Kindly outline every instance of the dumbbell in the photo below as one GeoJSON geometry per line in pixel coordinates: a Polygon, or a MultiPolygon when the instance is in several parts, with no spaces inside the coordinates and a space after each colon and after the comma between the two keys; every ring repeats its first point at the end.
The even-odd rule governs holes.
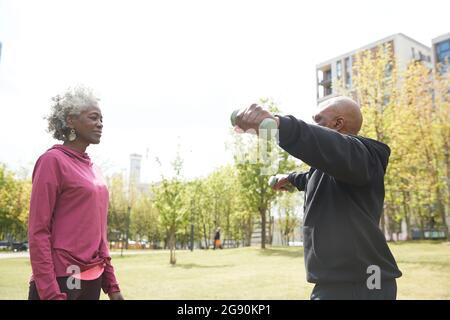
{"type": "MultiPolygon", "coordinates": [[[[278,130],[278,126],[276,121],[274,119],[270,118],[266,118],[261,122],[259,126],[259,131],[263,133],[265,129],[266,131],[266,135],[267,139],[271,139],[273,130],[278,130]]],[[[236,126],[236,122],[237,114],[239,113],[240,109],[238,109],[233,111],[230,118],[232,126],[236,126]]]]}

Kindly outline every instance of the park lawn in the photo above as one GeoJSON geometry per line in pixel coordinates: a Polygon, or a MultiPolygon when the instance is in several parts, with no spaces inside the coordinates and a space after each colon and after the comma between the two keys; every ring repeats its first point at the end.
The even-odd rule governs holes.
{"type": "MultiPolygon", "coordinates": [[[[265,299],[308,299],[313,285],[306,282],[302,248],[294,247],[273,247],[263,250],[256,247],[234,249],[212,250],[177,251],[177,263],[174,267],[169,264],[169,251],[148,251],[149,254],[121,256],[113,256],[112,261],[124,295],[128,299],[265,299]]],[[[389,244],[403,275],[398,281],[398,299],[450,299],[450,244],[439,242],[405,242],[389,244]]],[[[31,268],[27,258],[0,259],[0,299],[27,299],[28,283],[31,268]]],[[[102,294],[102,300],[107,297],[102,294]]]]}

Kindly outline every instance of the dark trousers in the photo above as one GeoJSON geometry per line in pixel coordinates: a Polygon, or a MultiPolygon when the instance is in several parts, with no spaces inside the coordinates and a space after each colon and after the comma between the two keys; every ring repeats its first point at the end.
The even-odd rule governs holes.
{"type": "MultiPolygon", "coordinates": [[[[68,294],[67,295],[67,300],[99,300],[100,296],[102,276],[94,280],[81,280],[80,289],[69,289],[67,285],[67,281],[68,277],[58,277],[57,280],[61,292],[68,294]]],[[[30,281],[28,300],[40,300],[40,298],[34,281],[30,281]]]]}
{"type": "Polygon", "coordinates": [[[396,279],[391,280],[382,281],[379,289],[369,289],[366,283],[340,283],[316,284],[311,294],[311,300],[396,300],[397,292],[397,288],[396,279]]]}

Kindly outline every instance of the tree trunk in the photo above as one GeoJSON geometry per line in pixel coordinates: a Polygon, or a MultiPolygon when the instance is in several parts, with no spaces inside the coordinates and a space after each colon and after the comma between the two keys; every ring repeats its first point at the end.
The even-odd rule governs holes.
{"type": "Polygon", "coordinates": [[[175,247],[176,242],[175,233],[173,232],[171,232],[170,239],[170,264],[175,265],[176,263],[176,258],[175,254],[176,246],[175,247]]]}
{"type": "Polygon", "coordinates": [[[411,227],[410,220],[409,216],[407,217],[405,217],[406,231],[407,231],[406,238],[407,241],[411,240],[411,227]]]}
{"type": "Polygon", "coordinates": [[[386,237],[386,234],[389,238],[389,241],[392,241],[392,237],[390,225],[389,217],[386,213],[386,211],[383,212],[384,228],[384,233],[386,237]]]}
{"type": "Polygon", "coordinates": [[[266,209],[264,208],[260,208],[261,224],[261,249],[265,249],[266,245],[266,209]]]}
{"type": "Polygon", "coordinates": [[[424,237],[425,228],[424,221],[422,214],[422,209],[420,205],[418,208],[418,211],[420,219],[420,225],[421,235],[421,239],[425,238],[424,237]]]}
{"type": "Polygon", "coordinates": [[[129,205],[127,209],[126,224],[126,236],[125,249],[128,250],[129,236],[130,226],[130,222],[131,208],[129,205]]]}
{"type": "Polygon", "coordinates": [[[404,214],[406,226],[407,235],[406,236],[406,240],[410,240],[411,238],[410,233],[411,235],[410,220],[410,208],[408,204],[409,202],[410,204],[410,198],[409,193],[407,193],[403,191],[402,193],[403,195],[403,202],[404,214]]]}
{"type": "Polygon", "coordinates": [[[170,249],[170,240],[169,233],[167,233],[164,241],[164,247],[165,251],[166,249],[170,249]]]}
{"type": "Polygon", "coordinates": [[[245,242],[245,246],[251,246],[251,241],[253,230],[252,219],[251,215],[248,219],[246,226],[245,242]]]}
{"type": "Polygon", "coordinates": [[[208,239],[207,236],[206,225],[204,222],[203,226],[203,230],[204,238],[206,249],[209,249],[208,239]]]}
{"type": "Polygon", "coordinates": [[[228,206],[227,217],[226,233],[227,241],[228,239],[228,244],[229,246],[230,236],[231,238],[230,223],[230,210],[228,206]]]}
{"type": "Polygon", "coordinates": [[[273,237],[274,221],[274,217],[272,216],[270,210],[269,213],[269,237],[268,242],[271,246],[273,242],[273,237]]]}
{"type": "MultiPolygon", "coordinates": [[[[211,233],[211,227],[212,226],[208,225],[208,241],[210,239],[211,233]]],[[[209,244],[208,247],[209,249],[209,244]]]]}
{"type": "Polygon", "coordinates": [[[385,237],[386,233],[385,232],[385,220],[384,207],[383,210],[381,214],[380,221],[380,228],[382,232],[384,237],[385,237]]]}

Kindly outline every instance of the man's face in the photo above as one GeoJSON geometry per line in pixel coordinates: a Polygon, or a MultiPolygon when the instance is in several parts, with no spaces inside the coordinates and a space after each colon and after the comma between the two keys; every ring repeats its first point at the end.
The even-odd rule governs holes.
{"type": "Polygon", "coordinates": [[[335,113],[330,106],[329,106],[322,109],[316,114],[312,117],[314,122],[318,125],[320,126],[329,128],[335,130],[336,128],[335,120],[336,116],[335,113]]]}

